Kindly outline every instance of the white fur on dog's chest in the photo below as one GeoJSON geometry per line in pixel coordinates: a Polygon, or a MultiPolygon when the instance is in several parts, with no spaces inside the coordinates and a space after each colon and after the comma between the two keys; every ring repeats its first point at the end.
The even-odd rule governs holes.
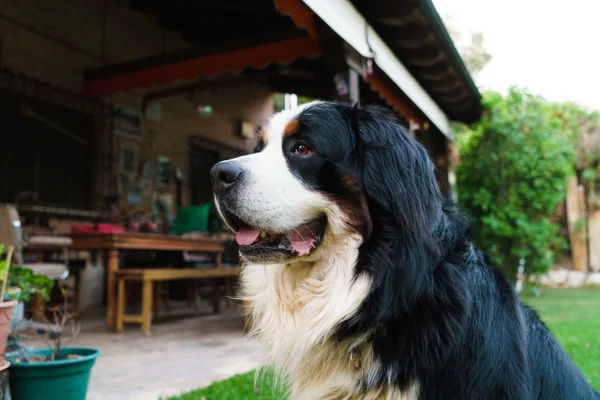
{"type": "Polygon", "coordinates": [[[378,368],[369,346],[359,340],[342,345],[334,344],[329,340],[336,326],[356,312],[368,293],[371,280],[365,275],[354,277],[354,267],[358,254],[358,241],[346,239],[344,245],[327,246],[327,249],[337,249],[316,263],[297,263],[293,265],[257,265],[251,264],[244,266],[241,277],[243,299],[247,301],[249,317],[251,321],[251,333],[265,343],[267,348],[267,362],[288,376],[291,389],[291,398],[295,400],[337,399],[396,399],[409,400],[416,399],[416,389],[403,394],[392,388],[373,390],[358,397],[360,381],[357,372],[361,373],[378,368]],[[362,367],[366,371],[357,371],[350,358],[351,348],[361,348],[362,367]]]}

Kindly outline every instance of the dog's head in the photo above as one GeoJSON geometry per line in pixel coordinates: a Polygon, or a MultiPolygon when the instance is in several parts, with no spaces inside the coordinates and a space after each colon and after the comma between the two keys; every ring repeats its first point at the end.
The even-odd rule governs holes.
{"type": "Polygon", "coordinates": [[[312,103],[297,109],[276,114],[260,132],[260,140],[253,154],[221,162],[213,167],[211,175],[217,208],[228,227],[236,233],[241,255],[253,263],[274,263],[315,260],[322,254],[320,247],[332,240],[353,237],[364,243],[371,237],[374,229],[385,230],[389,221],[394,227],[394,232],[375,232],[379,235],[426,237],[431,233],[432,222],[441,212],[440,198],[433,171],[433,165],[426,152],[396,120],[391,113],[381,108],[371,107],[360,109],[334,103],[312,103]]]}

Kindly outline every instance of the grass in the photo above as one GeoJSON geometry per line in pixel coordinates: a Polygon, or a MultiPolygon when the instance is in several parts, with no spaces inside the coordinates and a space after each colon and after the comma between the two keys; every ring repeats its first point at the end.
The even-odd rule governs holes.
{"type": "Polygon", "coordinates": [[[575,289],[544,289],[541,296],[537,297],[525,296],[522,300],[537,310],[542,319],[554,334],[594,388],[600,390],[600,288],[596,287],[575,289]]]}
{"type": "MultiPolygon", "coordinates": [[[[522,300],[537,310],[543,320],[556,336],[589,381],[596,389],[600,389],[600,288],[567,289],[544,289],[541,296],[524,296],[522,300]]],[[[199,389],[177,396],[169,398],[169,400],[280,400],[284,399],[284,394],[274,389],[273,378],[272,374],[266,374],[264,378],[258,381],[256,391],[254,384],[255,373],[253,371],[222,381],[216,382],[205,388],[199,389]]]]}
{"type": "Polygon", "coordinates": [[[205,388],[199,389],[170,398],[167,400],[282,400],[286,396],[280,391],[276,390],[272,373],[266,373],[257,380],[255,389],[255,370],[251,372],[234,376],[226,380],[216,382],[205,388]]]}

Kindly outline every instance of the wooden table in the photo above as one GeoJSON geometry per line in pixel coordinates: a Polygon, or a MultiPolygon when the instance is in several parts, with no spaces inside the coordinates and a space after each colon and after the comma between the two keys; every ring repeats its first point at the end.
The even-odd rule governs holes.
{"type": "Polygon", "coordinates": [[[116,287],[115,274],[119,269],[119,252],[123,250],[151,250],[174,251],[190,251],[216,254],[216,268],[221,268],[224,243],[227,239],[209,238],[185,238],[180,236],[125,232],[125,233],[90,234],[71,234],[73,242],[69,249],[78,250],[106,250],[108,254],[106,268],[107,282],[106,286],[107,294],[107,324],[110,328],[114,328],[116,319],[116,287]]]}

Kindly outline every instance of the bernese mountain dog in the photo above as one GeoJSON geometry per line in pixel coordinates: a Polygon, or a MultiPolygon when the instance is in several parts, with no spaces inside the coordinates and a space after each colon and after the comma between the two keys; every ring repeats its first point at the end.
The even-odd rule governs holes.
{"type": "Polygon", "coordinates": [[[388,110],[376,106],[361,108],[321,101],[276,114],[259,133],[259,142],[253,154],[218,163],[211,170],[216,206],[225,224],[235,233],[244,262],[240,279],[241,297],[245,301],[252,333],[266,345],[266,360],[287,377],[290,400],[392,399],[453,400],[512,399],[584,400],[600,398],[533,310],[520,302],[509,281],[470,240],[466,218],[445,206],[434,175],[434,166],[425,150],[388,110]]]}

